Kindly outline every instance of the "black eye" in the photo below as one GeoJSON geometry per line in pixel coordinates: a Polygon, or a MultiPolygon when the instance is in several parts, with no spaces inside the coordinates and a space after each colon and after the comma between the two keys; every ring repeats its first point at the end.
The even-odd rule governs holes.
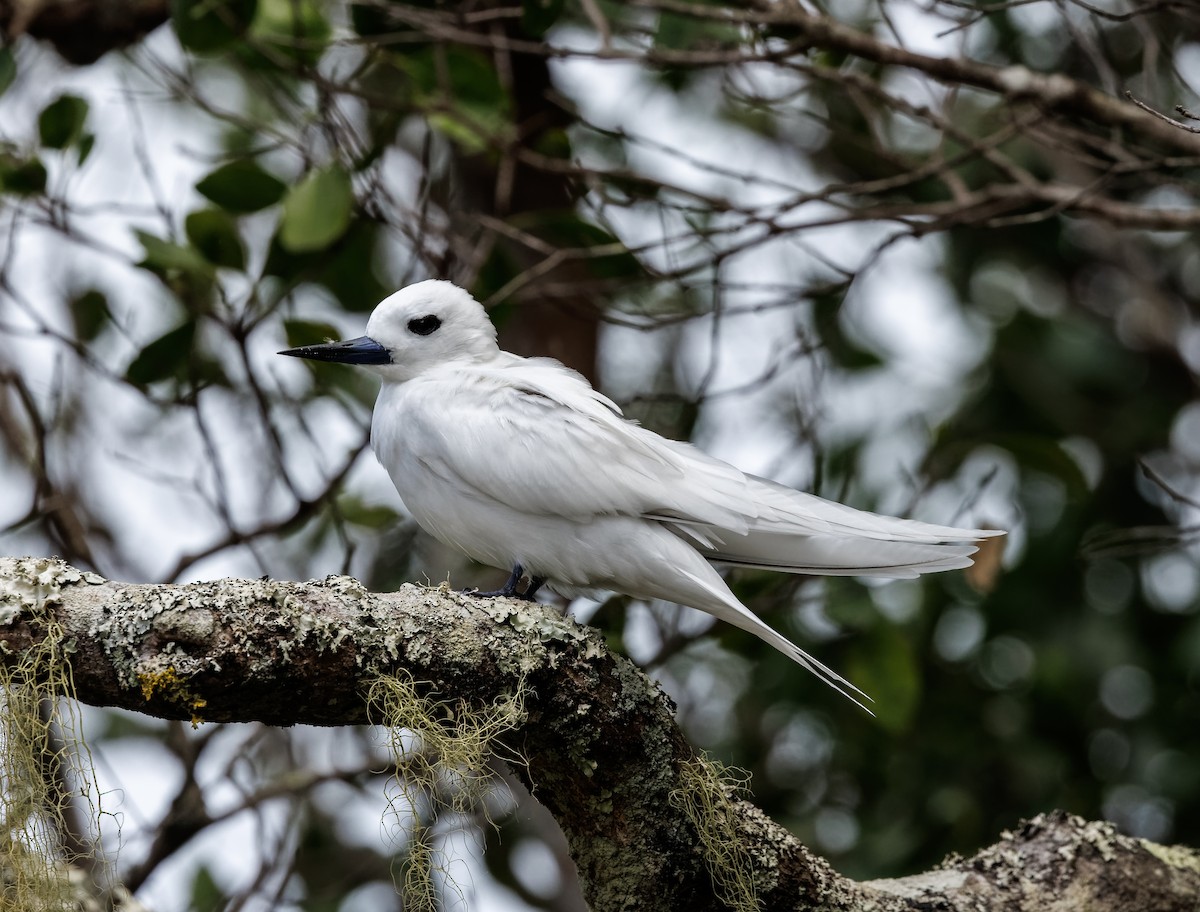
{"type": "Polygon", "coordinates": [[[431,314],[421,317],[412,319],[406,324],[409,331],[422,336],[430,335],[440,327],[441,321],[438,316],[431,314]]]}

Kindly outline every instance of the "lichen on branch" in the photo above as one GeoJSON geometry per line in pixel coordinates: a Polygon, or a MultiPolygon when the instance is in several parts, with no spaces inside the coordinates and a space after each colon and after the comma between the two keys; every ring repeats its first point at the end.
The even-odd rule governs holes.
{"type": "MultiPolygon", "coordinates": [[[[27,614],[40,620],[41,635],[16,652],[4,642],[5,662],[0,665],[0,907],[38,912],[67,909],[76,895],[71,866],[77,861],[68,836],[67,808],[75,801],[87,806],[89,820],[96,820],[99,812],[90,798],[100,790],[94,787],[94,771],[82,735],[69,658],[75,644],[51,613],[63,586],[103,582],[99,576],[84,574],[57,561],[30,561],[24,574],[0,576],[0,626],[27,614]]],[[[102,860],[96,831],[96,856],[102,860]]]]}
{"type": "Polygon", "coordinates": [[[354,580],[338,576],[308,583],[226,580],[172,587],[109,582],[56,561],[0,558],[0,648],[5,667],[18,667],[49,638],[70,648],[70,671],[78,698],[97,705],[126,707],[170,719],[190,719],[198,699],[208,721],[256,720],[272,724],[357,724],[373,720],[367,695],[374,683],[383,721],[437,742],[443,729],[451,734],[443,749],[462,772],[502,745],[519,745],[521,760],[512,770],[557,819],[568,841],[588,903],[598,912],[679,909],[718,912],[735,903],[736,885],[749,877],[761,908],[804,910],[977,910],[1157,909],[1193,912],[1200,889],[1200,857],[1192,849],[1155,847],[1119,834],[1110,826],[1060,814],[1040,815],[970,859],[950,859],[936,871],[903,879],[858,883],[842,876],[757,809],[715,781],[674,721],[669,699],[631,662],[610,652],[599,633],[581,627],[547,606],[503,599],[484,600],[443,589],[403,586],[397,593],[370,593],[354,580]],[[141,687],[148,671],[169,668],[184,690],[141,687]],[[455,737],[474,729],[468,758],[455,737]],[[731,831],[747,852],[730,850],[731,831]],[[740,859],[733,866],[712,863],[723,857],[740,859]]]}
{"type": "Polygon", "coordinates": [[[433,874],[439,868],[433,832],[425,820],[445,814],[488,819],[487,797],[498,785],[490,770],[493,756],[522,765],[520,754],[504,745],[504,738],[525,722],[526,679],[519,678],[512,693],[499,695],[488,705],[478,706],[462,699],[444,698],[427,688],[421,689],[409,675],[401,672],[377,677],[368,687],[367,698],[372,720],[384,727],[395,768],[386,802],[406,840],[401,892],[411,912],[436,912],[439,907],[433,874]]]}

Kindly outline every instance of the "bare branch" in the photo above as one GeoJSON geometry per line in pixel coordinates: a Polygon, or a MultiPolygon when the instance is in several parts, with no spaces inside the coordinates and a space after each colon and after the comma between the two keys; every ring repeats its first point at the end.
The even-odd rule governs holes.
{"type": "MultiPolygon", "coordinates": [[[[1126,90],[1123,95],[1140,108],[1155,117],[1179,129],[1195,134],[1200,133],[1200,127],[1194,127],[1169,117],[1146,104],[1134,96],[1131,91],[1126,90]]],[[[1191,119],[1196,119],[1180,106],[1175,109],[1191,119]]]]}

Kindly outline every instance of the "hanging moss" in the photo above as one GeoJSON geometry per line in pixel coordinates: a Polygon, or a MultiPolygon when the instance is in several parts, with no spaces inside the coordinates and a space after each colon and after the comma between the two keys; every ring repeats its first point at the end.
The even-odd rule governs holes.
{"type": "Polygon", "coordinates": [[[520,757],[511,752],[502,754],[501,738],[525,722],[525,679],[521,676],[513,693],[500,696],[490,705],[479,707],[462,700],[439,700],[436,693],[424,695],[414,679],[393,675],[380,675],[369,687],[368,696],[371,718],[388,729],[388,745],[395,764],[395,774],[387,796],[389,811],[406,836],[407,844],[399,882],[406,909],[412,912],[436,912],[440,909],[435,873],[444,872],[431,823],[443,814],[488,813],[486,798],[496,783],[488,767],[492,756],[521,763],[520,757]]]}
{"type": "Polygon", "coordinates": [[[737,823],[739,817],[733,798],[745,785],[745,775],[735,775],[737,771],[702,756],[682,763],[680,769],[681,786],[671,794],[672,804],[685,813],[695,828],[706,865],[715,888],[726,906],[736,912],[757,912],[759,907],[753,876],[753,864],[747,842],[738,832],[737,823]]]}
{"type": "Polygon", "coordinates": [[[83,738],[68,657],[74,647],[52,615],[62,585],[93,580],[57,561],[23,561],[25,573],[0,579],[0,622],[10,622],[20,612],[36,617],[45,635],[0,667],[0,908],[27,912],[57,912],[78,909],[81,885],[73,882],[72,864],[78,860],[64,849],[65,813],[72,800],[83,799],[93,820],[99,815],[85,788],[76,793],[71,783],[94,783],[94,770],[83,738]]]}

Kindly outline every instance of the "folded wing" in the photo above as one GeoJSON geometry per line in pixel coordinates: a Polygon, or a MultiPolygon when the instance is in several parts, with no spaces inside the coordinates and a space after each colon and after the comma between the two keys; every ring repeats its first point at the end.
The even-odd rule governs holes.
{"type": "MultiPolygon", "coordinates": [[[[733,565],[797,573],[902,578],[912,578],[924,573],[970,567],[979,540],[1004,533],[997,530],[957,528],[892,517],[859,510],[752,476],[745,476],[748,485],[744,495],[757,506],[757,514],[749,519],[745,533],[734,534],[710,524],[668,515],[654,517],[672,525],[681,534],[693,540],[698,550],[711,560],[733,565]]],[[[695,449],[684,455],[691,460],[712,461],[695,449]]]]}

